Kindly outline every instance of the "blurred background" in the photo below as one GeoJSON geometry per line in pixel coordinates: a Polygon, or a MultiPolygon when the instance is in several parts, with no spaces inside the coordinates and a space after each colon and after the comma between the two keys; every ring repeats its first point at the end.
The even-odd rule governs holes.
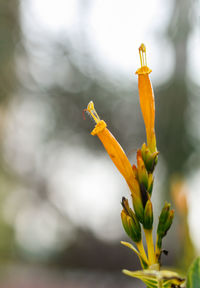
{"type": "Polygon", "coordinates": [[[135,255],[120,245],[120,240],[127,240],[121,225],[121,197],[129,195],[128,187],[99,142],[97,138],[89,135],[94,125],[90,120],[84,121],[81,113],[90,100],[94,101],[98,113],[107,123],[109,128],[122,145],[132,163],[135,163],[135,152],[145,140],[145,130],[139,106],[136,71],[140,65],[139,61],[138,48],[143,41],[147,45],[147,65],[154,71],[150,75],[154,89],[156,102],[156,123],[157,145],[160,152],[153,195],[155,206],[155,223],[165,199],[170,200],[176,211],[176,217],[172,228],[164,242],[164,248],[169,250],[169,255],[162,258],[163,265],[177,267],[185,272],[192,260],[200,251],[199,207],[200,199],[200,75],[200,0],[154,0],[150,1],[118,0],[0,0],[0,167],[0,287],[75,287],[143,287],[140,283],[121,274],[122,267],[132,270],[140,268],[135,255]]]}

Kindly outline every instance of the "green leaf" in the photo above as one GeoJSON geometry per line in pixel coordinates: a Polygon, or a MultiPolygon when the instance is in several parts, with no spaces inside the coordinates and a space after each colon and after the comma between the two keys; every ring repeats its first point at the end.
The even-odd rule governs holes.
{"type": "Polygon", "coordinates": [[[188,271],[187,278],[187,283],[186,287],[189,288],[196,288],[200,287],[200,257],[198,257],[192,264],[189,269],[188,271]]]}
{"type": "Polygon", "coordinates": [[[185,282],[185,279],[181,278],[177,273],[171,271],[165,270],[159,271],[147,269],[147,270],[134,271],[124,270],[123,269],[123,273],[129,276],[137,278],[141,280],[146,284],[148,288],[165,288],[178,287],[185,282]]]}
{"type": "Polygon", "coordinates": [[[149,268],[148,267],[148,263],[146,263],[146,262],[143,258],[139,252],[131,243],[123,241],[120,241],[121,244],[129,248],[136,253],[140,260],[142,268],[145,269],[149,268]]]}

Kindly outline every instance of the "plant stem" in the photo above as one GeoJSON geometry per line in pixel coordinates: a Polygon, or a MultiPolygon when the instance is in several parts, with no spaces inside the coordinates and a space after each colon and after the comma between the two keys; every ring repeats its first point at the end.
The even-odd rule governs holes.
{"type": "Polygon", "coordinates": [[[145,250],[144,251],[144,247],[142,241],[141,239],[141,241],[136,243],[138,249],[142,257],[145,261],[146,262],[148,263],[148,261],[145,250]]]}
{"type": "MultiPolygon", "coordinates": [[[[161,247],[160,249],[158,243],[159,239],[157,234],[157,236],[155,248],[155,254],[156,262],[159,262],[159,260],[161,252],[161,247]]],[[[161,239],[160,241],[162,241],[161,239]]]]}
{"type": "Polygon", "coordinates": [[[148,254],[149,265],[155,264],[156,260],[155,262],[156,259],[155,258],[154,246],[152,233],[152,229],[150,230],[144,229],[144,231],[146,239],[148,254]]]}

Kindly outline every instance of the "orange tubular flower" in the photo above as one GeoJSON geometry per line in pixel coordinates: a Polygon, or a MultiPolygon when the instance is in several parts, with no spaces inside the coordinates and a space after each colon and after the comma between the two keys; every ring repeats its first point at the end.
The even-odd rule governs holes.
{"type": "Polygon", "coordinates": [[[92,100],[88,105],[85,111],[89,113],[95,121],[96,125],[90,135],[97,135],[110,157],[113,162],[125,179],[131,191],[131,196],[132,194],[134,208],[136,213],[141,221],[143,218],[143,211],[144,209],[142,203],[140,192],[140,188],[137,180],[136,179],[136,174],[131,165],[124,151],[118,142],[115,138],[107,128],[107,124],[102,120],[99,117],[95,109],[92,100]]]}
{"type": "Polygon", "coordinates": [[[140,101],[140,104],[146,128],[147,144],[148,147],[152,153],[157,151],[156,144],[155,129],[154,131],[155,121],[155,110],[154,95],[150,79],[149,78],[149,74],[152,70],[147,67],[146,52],[146,48],[144,44],[141,44],[139,51],[141,64],[141,68],[139,68],[136,72],[137,75],[138,73],[138,85],[140,101]]]}

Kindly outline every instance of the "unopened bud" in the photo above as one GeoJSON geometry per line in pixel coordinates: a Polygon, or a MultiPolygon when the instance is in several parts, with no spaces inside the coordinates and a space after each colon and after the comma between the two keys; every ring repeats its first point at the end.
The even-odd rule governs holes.
{"type": "Polygon", "coordinates": [[[155,151],[157,152],[152,153],[148,147],[147,147],[145,143],[142,146],[141,151],[142,157],[145,164],[146,170],[147,168],[148,173],[152,173],[157,163],[158,157],[159,152],[155,151]]]}
{"type": "Polygon", "coordinates": [[[130,233],[127,221],[127,215],[125,211],[123,210],[122,209],[121,216],[122,224],[125,231],[130,238],[130,233]]]}
{"type": "Polygon", "coordinates": [[[131,209],[128,202],[128,201],[129,200],[124,197],[122,197],[122,203],[121,201],[122,206],[128,215],[130,215],[130,211],[131,209]]]}
{"type": "Polygon", "coordinates": [[[138,150],[137,153],[137,157],[138,173],[138,177],[139,183],[144,185],[147,190],[148,187],[148,173],[145,166],[144,162],[142,158],[142,155],[141,150],[138,150]]]}
{"type": "Polygon", "coordinates": [[[163,230],[163,226],[165,225],[166,220],[167,220],[170,208],[170,204],[166,202],[165,202],[164,206],[159,217],[158,229],[157,230],[157,231],[159,235],[159,231],[162,230],[163,230]]]}
{"type": "Polygon", "coordinates": [[[139,221],[136,215],[132,209],[130,207],[128,202],[128,198],[127,200],[124,196],[122,199],[122,203],[121,203],[124,209],[123,210],[126,214],[126,216],[130,216],[134,222],[134,224],[136,228],[136,230],[141,231],[141,229],[139,221]]]}
{"type": "Polygon", "coordinates": [[[165,235],[163,236],[165,236],[167,232],[170,228],[172,224],[174,216],[174,212],[176,212],[174,210],[170,210],[169,213],[168,218],[165,224],[165,235]]]}
{"type": "Polygon", "coordinates": [[[138,242],[141,240],[141,228],[139,222],[135,222],[135,221],[132,217],[128,216],[127,217],[127,221],[130,233],[130,237],[131,237],[133,241],[137,243],[138,242]]]}
{"type": "Polygon", "coordinates": [[[132,196],[132,201],[135,213],[138,220],[139,220],[142,224],[144,219],[144,212],[143,197],[141,191],[140,194],[141,192],[141,196],[140,198],[134,195],[135,194],[130,195],[132,196]]]}
{"type": "Polygon", "coordinates": [[[141,240],[141,228],[139,223],[136,217],[134,219],[128,215],[127,214],[125,210],[123,209],[121,213],[121,217],[123,226],[125,231],[130,238],[135,242],[137,243],[138,242],[141,240]]]}
{"type": "Polygon", "coordinates": [[[145,162],[146,159],[146,151],[147,147],[145,143],[144,142],[141,148],[142,157],[145,162]]]}
{"type": "Polygon", "coordinates": [[[144,229],[150,230],[152,229],[153,221],[153,209],[152,204],[150,200],[148,200],[145,207],[144,214],[144,221],[143,225],[144,229]]]}
{"type": "Polygon", "coordinates": [[[171,226],[174,216],[174,210],[170,210],[170,204],[166,202],[162,210],[160,215],[159,220],[157,231],[158,236],[162,238],[164,237],[171,226]]]}

